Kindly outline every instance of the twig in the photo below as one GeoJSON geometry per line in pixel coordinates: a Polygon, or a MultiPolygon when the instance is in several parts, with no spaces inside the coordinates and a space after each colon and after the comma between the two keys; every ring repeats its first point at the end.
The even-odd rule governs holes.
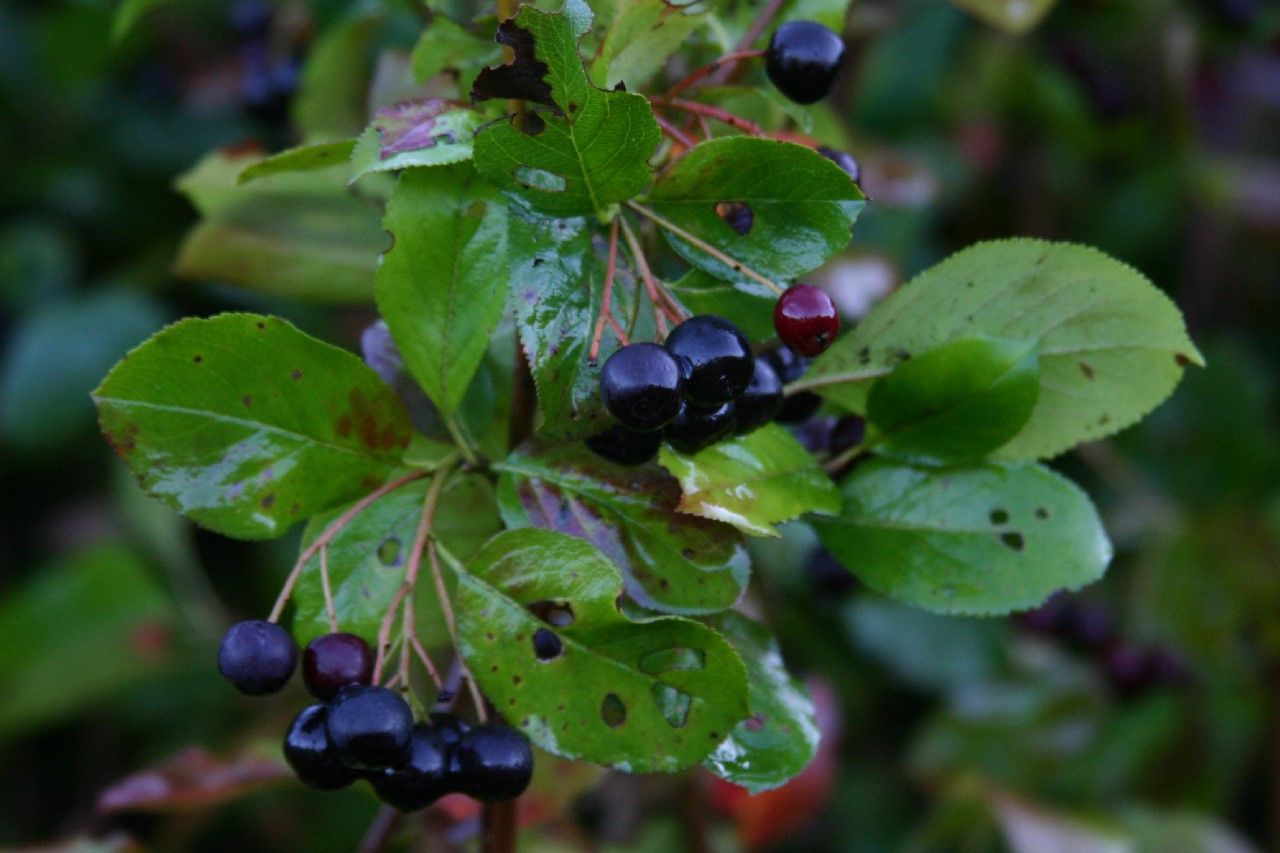
{"type": "Polygon", "coordinates": [[[438,691],[442,690],[444,685],[439,672],[420,641],[416,635],[410,635],[409,641],[420,660],[423,664],[438,691]]]}
{"type": "Polygon", "coordinates": [[[516,802],[513,800],[499,803],[488,803],[483,807],[481,819],[482,823],[481,839],[482,843],[482,853],[514,853],[517,824],[516,802]]]}
{"type": "Polygon", "coordinates": [[[667,98],[659,96],[650,96],[649,100],[651,104],[657,107],[673,109],[696,115],[706,116],[741,130],[745,133],[759,137],[765,136],[763,129],[758,125],[720,108],[678,98],[667,98]]]}
{"type": "MultiPolygon", "coordinates": [[[[753,23],[744,34],[735,48],[735,52],[746,51],[757,39],[780,9],[785,0],[772,0],[763,8],[753,23]]],[[[718,75],[716,82],[724,82],[741,66],[737,66],[728,70],[721,80],[718,75]]]]}
{"type": "Polygon", "coordinates": [[[670,309],[659,295],[658,286],[653,276],[638,240],[630,227],[625,220],[620,220],[623,234],[626,240],[636,266],[651,301],[658,333],[665,339],[668,333],[666,320],[669,316],[678,325],[680,318],[670,313],[670,309]]]}
{"type": "Polygon", "coordinates": [[[695,147],[696,143],[676,127],[655,113],[654,118],[661,130],[687,149],[695,147]]]}
{"type": "Polygon", "coordinates": [[[785,291],[781,286],[719,250],[671,222],[650,209],[631,201],[626,201],[627,205],[659,226],[698,248],[735,271],[762,284],[779,296],[785,291]]]}
{"type": "MultiPolygon", "coordinates": [[[[588,355],[588,362],[593,365],[597,361],[605,324],[607,319],[611,319],[611,310],[612,292],[616,269],[619,223],[620,219],[615,217],[610,228],[610,232],[608,256],[602,299],[600,315],[597,320],[588,355]]],[[[627,336],[619,334],[620,340],[625,341],[627,336]]],[[[619,331],[615,322],[615,332],[619,331]]]]}
{"type": "MultiPolygon", "coordinates": [[[[428,544],[428,552],[436,588],[442,611],[445,617],[447,629],[453,644],[462,676],[466,681],[479,719],[483,722],[487,720],[487,713],[485,703],[473,676],[462,654],[457,635],[455,616],[443,577],[435,541],[431,540],[428,544]]],[[[456,560],[445,552],[456,572],[461,569],[456,560]]]]}
{"type": "Polygon", "coordinates": [[[724,56],[692,72],[669,89],[665,95],[666,98],[673,98],[690,87],[706,76],[720,70],[721,68],[744,59],[760,57],[766,53],[762,50],[744,50],[740,49],[724,56]]]}

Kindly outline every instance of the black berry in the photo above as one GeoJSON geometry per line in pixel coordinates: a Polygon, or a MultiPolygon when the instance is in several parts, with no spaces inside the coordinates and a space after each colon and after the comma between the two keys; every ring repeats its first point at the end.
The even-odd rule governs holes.
{"type": "Polygon", "coordinates": [[[218,670],[242,693],[248,695],[263,695],[277,692],[287,683],[297,663],[297,650],[290,634],[278,625],[261,620],[250,620],[238,623],[230,628],[224,636],[218,652],[218,670]]]}
{"type": "Polygon", "coordinates": [[[784,401],[782,381],[775,370],[765,358],[756,358],[752,378],[745,392],[733,403],[736,425],[736,433],[746,434],[775,419],[782,409],[784,401]]]}
{"type": "Polygon", "coordinates": [[[847,173],[856,184],[860,179],[860,167],[857,161],[848,153],[825,146],[821,146],[816,149],[819,154],[832,161],[847,173]]]}
{"type": "Polygon", "coordinates": [[[429,715],[428,721],[443,741],[448,744],[456,743],[464,734],[470,730],[470,726],[458,716],[452,713],[434,712],[429,715]]]}
{"type": "Polygon", "coordinates": [[[418,725],[413,728],[409,757],[403,765],[368,775],[369,781],[380,800],[405,814],[425,808],[454,789],[450,769],[452,744],[456,742],[434,726],[418,725]]]}
{"type": "Polygon", "coordinates": [[[736,326],[723,318],[711,315],[698,315],[684,321],[671,332],[664,345],[678,362],[684,378],[683,392],[686,399],[700,406],[715,407],[734,400],[744,392],[752,378],[754,358],[746,339],[736,326]]]}
{"type": "Polygon", "coordinates": [[[774,326],[779,338],[784,345],[798,354],[811,358],[825,351],[834,340],[839,329],[839,316],[829,295],[820,288],[805,284],[796,284],[787,289],[779,298],[774,309],[774,326]]]}
{"type": "Polygon", "coordinates": [[[327,724],[329,737],[344,762],[358,769],[375,770],[402,765],[409,757],[413,726],[413,716],[409,705],[394,691],[378,686],[352,685],[343,688],[330,703],[327,724]]]}
{"type": "Polygon", "coordinates": [[[859,444],[864,439],[866,423],[864,418],[855,414],[850,414],[838,419],[832,429],[829,441],[829,450],[832,455],[836,456],[859,444]]]}
{"type": "Polygon", "coordinates": [[[315,638],[305,649],[303,655],[303,679],[309,691],[318,698],[326,700],[333,698],[342,688],[350,684],[370,684],[374,665],[374,656],[367,642],[358,636],[347,633],[333,633],[315,638]]]}
{"type": "Polygon", "coordinates": [[[601,370],[600,386],[604,405],[623,426],[638,432],[658,431],[677,415],[682,398],[682,377],[680,365],[670,352],[661,345],[646,342],[628,345],[614,352],[606,361],[601,370]]]}
{"type": "Polygon", "coordinates": [[[284,739],[284,757],[301,782],[312,788],[319,790],[335,790],[351,784],[359,776],[356,771],[342,762],[328,735],[326,725],[328,710],[327,705],[313,705],[304,709],[293,721],[284,739]]]}
{"type": "Polygon", "coordinates": [[[735,429],[734,403],[727,403],[714,407],[702,407],[690,402],[686,401],[676,418],[666,427],[664,435],[668,442],[677,450],[683,453],[695,453],[729,436],[735,429]]]}
{"type": "MultiPolygon", "coordinates": [[[[784,385],[795,381],[802,377],[809,365],[809,361],[783,346],[769,351],[762,356],[774,370],[784,385]]],[[[782,423],[799,423],[811,417],[821,404],[821,398],[811,392],[801,392],[784,398],[781,409],[775,419],[782,423]]]]}
{"type": "Polygon", "coordinates": [[[532,777],[533,757],[528,741],[521,733],[507,726],[489,723],[475,727],[456,743],[453,752],[456,789],[482,802],[498,802],[513,799],[523,793],[532,777]]]}
{"type": "Polygon", "coordinates": [[[586,446],[598,456],[620,465],[631,466],[643,464],[654,458],[658,451],[661,441],[661,432],[636,432],[621,425],[614,425],[604,432],[588,437],[585,441],[586,446]]]}
{"type": "Polygon", "coordinates": [[[833,85],[845,52],[845,46],[839,35],[823,25],[810,21],[793,21],[782,24],[775,30],[765,55],[766,73],[772,83],[788,99],[801,104],[812,104],[826,96],[833,85]]]}

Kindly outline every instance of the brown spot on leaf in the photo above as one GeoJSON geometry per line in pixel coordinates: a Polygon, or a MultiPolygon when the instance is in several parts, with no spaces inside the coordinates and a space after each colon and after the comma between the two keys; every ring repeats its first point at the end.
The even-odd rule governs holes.
{"type": "Polygon", "coordinates": [[[1175,356],[1175,362],[1180,367],[1187,367],[1191,362],[1190,357],[1181,353],[1177,353],[1175,356]]]}
{"type": "Polygon", "coordinates": [[[252,406],[252,395],[246,395],[242,398],[242,402],[245,407],[248,408],[252,406]]]}
{"type": "Polygon", "coordinates": [[[274,503],[277,496],[273,493],[269,493],[263,497],[260,502],[261,506],[265,509],[269,509],[274,503]]]}
{"type": "Polygon", "coordinates": [[[303,378],[303,374],[300,370],[295,368],[291,371],[290,375],[293,380],[299,380],[303,378]]]}
{"type": "Polygon", "coordinates": [[[1093,379],[1095,374],[1093,368],[1087,363],[1082,361],[1077,364],[1086,379],[1093,379]]]}

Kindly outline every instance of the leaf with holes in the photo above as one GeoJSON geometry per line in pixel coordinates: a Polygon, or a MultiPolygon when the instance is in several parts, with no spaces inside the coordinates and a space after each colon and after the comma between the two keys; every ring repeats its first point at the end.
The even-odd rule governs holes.
{"type": "Polygon", "coordinates": [[[669,616],[632,622],[620,613],[617,604],[624,583],[611,560],[586,541],[552,531],[528,529],[504,532],[489,542],[456,576],[459,648],[483,691],[504,716],[542,748],[566,758],[587,760],[631,772],[670,772],[701,762],[747,715],[747,677],[742,661],[722,636],[695,621],[669,616]]]}
{"type": "Polygon", "coordinates": [[[438,99],[421,99],[379,109],[369,127],[362,133],[351,155],[351,183],[368,174],[409,168],[446,165],[471,159],[473,152],[473,135],[483,120],[480,113],[459,103],[438,99]]]}
{"type": "Polygon", "coordinates": [[[485,34],[466,28],[438,13],[423,31],[412,53],[411,60],[414,77],[419,83],[424,83],[446,69],[463,70],[500,61],[503,49],[485,34]]]}
{"type": "Polygon", "coordinates": [[[780,786],[804,770],[816,755],[820,736],[813,703],[806,688],[786,670],[777,642],[765,627],[736,612],[729,611],[707,619],[707,624],[727,639],[742,659],[747,669],[749,717],[734,728],[731,734],[703,763],[716,776],[744,787],[754,794],[780,786]]]}
{"type": "Polygon", "coordinates": [[[553,111],[525,114],[523,130],[509,120],[490,125],[479,132],[474,146],[477,169],[494,184],[545,213],[561,216],[593,214],[607,219],[614,204],[637,195],[648,184],[652,171],[647,162],[660,141],[660,131],[645,97],[622,91],[604,91],[591,83],[578,51],[578,40],[591,27],[592,13],[582,0],[567,0],[560,13],[546,13],[527,5],[499,26],[498,40],[515,50],[512,64],[484,70],[473,85],[472,100],[495,97],[518,98],[548,105],[553,111]]]}
{"type": "Polygon", "coordinates": [[[1171,393],[1188,364],[1204,364],[1172,302],[1137,271],[1089,247],[1029,239],[1015,239],[977,244],[921,274],[880,303],[857,327],[816,360],[807,375],[795,385],[796,390],[814,390],[845,408],[864,413],[871,384],[909,357],[951,341],[982,336],[1036,342],[1040,371],[1040,386],[1035,408],[1020,432],[994,454],[997,459],[1024,460],[1054,456],[1082,442],[1104,437],[1137,421],[1171,393]]]}
{"type": "Polygon", "coordinates": [[[440,410],[450,414],[457,410],[503,313],[507,289],[507,206],[505,200],[466,163],[453,166],[406,172],[396,184],[383,224],[394,240],[392,247],[382,258],[378,268],[376,292],[378,306],[411,373],[440,410]]]}
{"type": "MultiPolygon", "coordinates": [[[[397,590],[403,583],[430,477],[400,487],[368,506],[337,533],[326,548],[332,595],[340,630],[357,634],[373,644],[383,618],[397,590]]],[[[455,475],[444,487],[433,524],[434,535],[459,559],[469,559],[487,539],[502,529],[492,486],[482,475],[455,475]]],[[[319,553],[307,561],[291,599],[291,631],[300,646],[330,630],[322,582],[319,553]]],[[[428,562],[423,561],[416,593],[418,635],[429,648],[448,643],[428,562]]],[[[350,507],[343,506],[313,517],[304,532],[302,547],[307,547],[350,507]]]]}
{"type": "Polygon", "coordinates": [[[607,463],[577,444],[521,448],[495,466],[503,473],[499,483],[499,506],[508,527],[539,527],[567,533],[591,542],[614,561],[625,575],[627,593],[643,606],[662,611],[689,614],[715,612],[734,605],[746,587],[750,565],[739,534],[725,524],[680,513],[676,508],[680,498],[679,483],[658,467],[624,468],[607,463]]]}
{"type": "Polygon", "coordinates": [[[592,75],[603,86],[612,87],[622,82],[633,92],[664,67],[668,58],[682,47],[691,35],[706,23],[710,7],[696,2],[674,3],[669,0],[621,0],[615,10],[598,54],[592,64],[592,75]]]}
{"type": "MultiPolygon", "coordinates": [[[[703,142],[661,174],[649,196],[653,207],[664,219],[763,276],[782,282],[813,270],[848,244],[854,220],[866,203],[860,190],[839,166],[809,148],[789,142],[749,137],[730,137],[703,142]],[[717,212],[720,204],[733,201],[752,210],[750,228],[742,234],[717,212]]],[[[743,276],[702,249],[664,228],[663,234],[677,253],[694,266],[727,281],[737,281],[743,276]]]]}
{"type": "MultiPolygon", "coordinates": [[[[537,390],[540,414],[539,435],[559,439],[581,438],[605,430],[614,423],[603,406],[599,393],[600,363],[623,344],[609,325],[604,326],[599,357],[594,364],[588,358],[591,334],[601,311],[607,250],[604,240],[585,218],[554,219],[526,211],[513,204],[509,259],[511,296],[520,337],[537,390]]],[[[612,298],[612,312],[624,328],[633,314],[638,322],[627,330],[630,337],[643,340],[653,337],[653,322],[649,309],[635,311],[636,288],[625,265],[618,264],[612,298]]]]}
{"type": "Polygon", "coordinates": [[[658,459],[680,482],[682,494],[678,507],[680,511],[730,524],[746,533],[758,536],[778,536],[773,523],[791,520],[807,512],[834,514],[840,510],[840,497],[834,484],[810,453],[784,429],[775,424],[768,424],[744,436],[737,436],[717,443],[693,455],[687,455],[664,445],[658,459]]]}
{"type": "Polygon", "coordinates": [[[873,385],[867,402],[867,420],[882,433],[882,438],[875,451],[915,461],[961,462],[977,461],[1015,437],[1032,414],[1040,387],[1036,348],[1033,342],[967,338],[946,343],[910,359],[873,385]]]}
{"type": "Polygon", "coordinates": [[[842,484],[843,507],[837,519],[815,518],[812,522],[824,545],[865,584],[900,601],[935,612],[955,614],[998,614],[1039,606],[1054,590],[1077,588],[1102,577],[1113,550],[1091,501],[1076,485],[1045,468],[1034,464],[998,464],[960,468],[928,468],[886,460],[869,460],[856,468],[842,484]]]}
{"type": "Polygon", "coordinates": [[[164,329],[125,357],[93,393],[105,437],[147,490],[199,524],[230,536],[256,540],[280,535],[292,524],[383,483],[410,441],[408,414],[393,392],[358,357],[310,337],[281,319],[249,314],[226,314],[208,319],[187,319],[164,329]]]}

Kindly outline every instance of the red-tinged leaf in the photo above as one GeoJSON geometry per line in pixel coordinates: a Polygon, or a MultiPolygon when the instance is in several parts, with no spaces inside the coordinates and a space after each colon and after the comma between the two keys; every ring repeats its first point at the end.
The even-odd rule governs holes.
{"type": "Polygon", "coordinates": [[[96,810],[100,815],[126,811],[165,812],[202,809],[240,798],[258,790],[290,779],[293,775],[282,762],[257,753],[247,752],[228,759],[220,758],[198,747],[190,747],[176,757],[151,768],[126,777],[103,791],[97,801],[96,810]]]}

